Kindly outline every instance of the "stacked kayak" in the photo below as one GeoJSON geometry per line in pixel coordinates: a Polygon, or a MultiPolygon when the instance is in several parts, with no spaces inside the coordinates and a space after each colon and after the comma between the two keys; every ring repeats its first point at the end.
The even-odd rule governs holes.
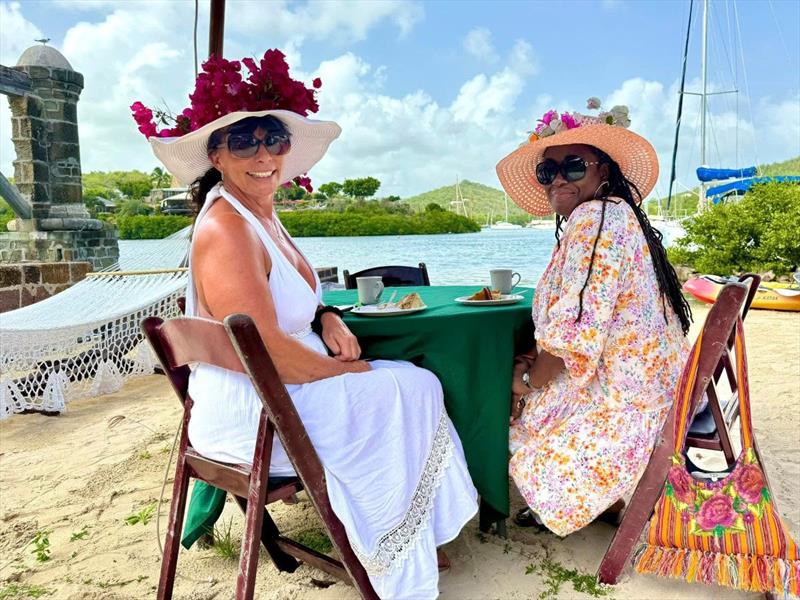
{"type": "MultiPolygon", "coordinates": [[[[797,284],[766,282],[762,282],[755,294],[751,307],[753,308],[788,311],[800,311],[800,288],[797,284]]],[[[708,303],[713,303],[719,293],[726,283],[737,280],[733,278],[728,279],[721,277],[707,275],[689,279],[683,286],[683,290],[701,301],[708,303]]]]}

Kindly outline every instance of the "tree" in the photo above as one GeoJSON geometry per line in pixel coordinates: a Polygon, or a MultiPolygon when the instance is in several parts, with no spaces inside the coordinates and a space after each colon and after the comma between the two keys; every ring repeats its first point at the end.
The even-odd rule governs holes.
{"type": "Polygon", "coordinates": [[[117,214],[122,217],[127,217],[147,215],[151,215],[153,212],[153,208],[144,203],[141,199],[136,198],[132,198],[119,202],[117,210],[117,214]]]}
{"type": "Polygon", "coordinates": [[[274,200],[278,201],[293,200],[301,200],[305,198],[307,193],[305,189],[292,182],[290,187],[279,186],[274,195],[274,200]]]}
{"type": "Polygon", "coordinates": [[[427,204],[425,208],[425,212],[443,212],[444,210],[439,204],[432,202],[428,204],[427,204]]]}
{"type": "Polygon", "coordinates": [[[391,202],[397,202],[401,201],[401,197],[396,195],[391,195],[387,197],[386,196],[385,200],[391,202]]]}
{"type": "Polygon", "coordinates": [[[373,196],[377,191],[382,183],[374,177],[367,177],[366,178],[352,179],[347,179],[343,182],[342,189],[343,193],[353,198],[365,198],[373,196]]]}
{"type": "Polygon", "coordinates": [[[342,191],[342,184],[335,182],[331,182],[320,185],[318,189],[321,193],[325,194],[326,197],[331,198],[339,195],[342,191]]]}
{"type": "Polygon", "coordinates": [[[800,229],[800,186],[790,183],[770,183],[753,186],[742,200],[717,204],[706,211],[684,222],[685,236],[676,241],[675,245],[669,248],[668,252],[671,262],[687,264],[700,272],[724,275],[772,270],[776,275],[786,275],[800,267],[800,245],[797,241],[797,233],[800,229]]]}
{"type": "Polygon", "coordinates": [[[150,175],[150,180],[153,188],[168,188],[171,183],[171,175],[166,171],[160,167],[155,167],[150,175]]]}
{"type": "Polygon", "coordinates": [[[150,176],[140,171],[120,171],[109,174],[115,187],[124,195],[133,198],[142,198],[148,195],[153,187],[151,181],[150,176]]]}

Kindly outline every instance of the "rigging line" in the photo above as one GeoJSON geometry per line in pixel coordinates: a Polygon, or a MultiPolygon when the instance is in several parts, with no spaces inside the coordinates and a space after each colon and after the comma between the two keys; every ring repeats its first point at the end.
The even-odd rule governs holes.
{"type": "MultiPolygon", "coordinates": [[[[739,102],[738,79],[738,66],[734,57],[733,66],[733,80],[735,92],[735,106],[736,126],[734,131],[735,137],[735,164],[737,167],[741,164],[739,156],[739,102]]],[[[730,39],[732,47],[736,48],[736,42],[731,25],[731,20],[730,1],[726,1],[725,5],[726,9],[726,20],[728,32],[728,39],[730,39]]]]}
{"type": "Polygon", "coordinates": [[[197,39],[198,20],[199,8],[199,0],[195,0],[194,24],[193,31],[193,39],[194,61],[194,74],[196,79],[198,72],[198,62],[197,39]]]}
{"type": "Polygon", "coordinates": [[[774,7],[772,0],[768,0],[769,5],[772,16],[782,45],[786,55],[788,66],[793,67],[791,56],[786,43],[775,12],[774,7]]]}
{"type": "Polygon", "coordinates": [[[691,28],[693,0],[690,0],[689,11],[682,63],[682,70],[678,104],[671,168],[669,188],[667,203],[667,210],[669,210],[672,197],[673,183],[676,178],[676,165],[678,145],[681,121],[682,117],[688,51],[691,28]]]}
{"type": "Polygon", "coordinates": [[[716,34],[719,38],[723,51],[724,56],[726,60],[727,64],[733,74],[733,65],[732,58],[727,45],[725,37],[723,36],[721,27],[719,22],[721,18],[718,14],[717,18],[713,18],[713,22],[716,29],[716,34]]]}
{"type": "Polygon", "coordinates": [[[745,91],[751,124],[751,128],[753,148],[754,162],[757,166],[759,163],[755,129],[756,131],[755,123],[750,95],[750,90],[748,81],[746,63],[745,65],[742,37],[741,32],[741,27],[736,0],[733,0],[734,11],[737,34],[742,65],[742,71],[745,91]]]}

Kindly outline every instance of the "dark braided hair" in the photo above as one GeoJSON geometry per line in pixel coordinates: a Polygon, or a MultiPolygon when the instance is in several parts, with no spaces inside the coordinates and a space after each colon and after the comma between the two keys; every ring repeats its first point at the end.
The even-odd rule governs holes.
{"type": "MultiPolygon", "coordinates": [[[[598,242],[600,238],[604,223],[606,207],[609,197],[618,197],[625,201],[632,209],[642,230],[650,252],[662,302],[662,310],[665,321],[667,321],[666,299],[680,321],[684,336],[688,333],[692,319],[691,308],[681,292],[681,287],[674,269],[667,259],[666,251],[662,243],[663,236],[660,231],[652,227],[647,216],[641,208],[642,196],[636,185],[625,177],[617,163],[606,153],[593,146],[588,146],[598,159],[599,166],[604,164],[608,166],[609,173],[607,182],[603,185],[604,195],[599,198],[594,198],[602,201],[601,217],[597,235],[594,241],[588,272],[579,296],[579,310],[576,322],[581,320],[583,308],[583,294],[590,280],[598,242]]],[[[556,214],[556,240],[559,245],[563,226],[567,219],[556,214]]]]}
{"type": "MultiPolygon", "coordinates": [[[[252,133],[260,128],[272,134],[280,134],[290,135],[289,131],[283,122],[271,115],[261,117],[248,117],[227,127],[216,130],[210,135],[207,145],[207,150],[209,154],[221,144],[226,134],[231,133],[252,133]]],[[[200,212],[205,202],[208,192],[218,183],[222,180],[222,174],[213,166],[190,185],[190,196],[196,215],[200,212]]]]}

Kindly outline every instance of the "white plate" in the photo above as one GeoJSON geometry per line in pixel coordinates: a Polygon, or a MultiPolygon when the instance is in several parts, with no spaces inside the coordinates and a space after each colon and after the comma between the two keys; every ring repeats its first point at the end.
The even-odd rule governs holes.
{"type": "Polygon", "coordinates": [[[397,316],[416,313],[425,310],[428,306],[414,307],[416,308],[403,309],[392,306],[388,306],[383,308],[379,308],[379,305],[364,305],[352,309],[352,314],[371,317],[384,317],[397,316]]]}
{"type": "Polygon", "coordinates": [[[502,294],[500,299],[486,300],[476,300],[470,299],[470,296],[464,296],[455,298],[455,301],[462,304],[473,306],[494,306],[514,304],[524,299],[524,296],[516,294],[502,294]]]}

